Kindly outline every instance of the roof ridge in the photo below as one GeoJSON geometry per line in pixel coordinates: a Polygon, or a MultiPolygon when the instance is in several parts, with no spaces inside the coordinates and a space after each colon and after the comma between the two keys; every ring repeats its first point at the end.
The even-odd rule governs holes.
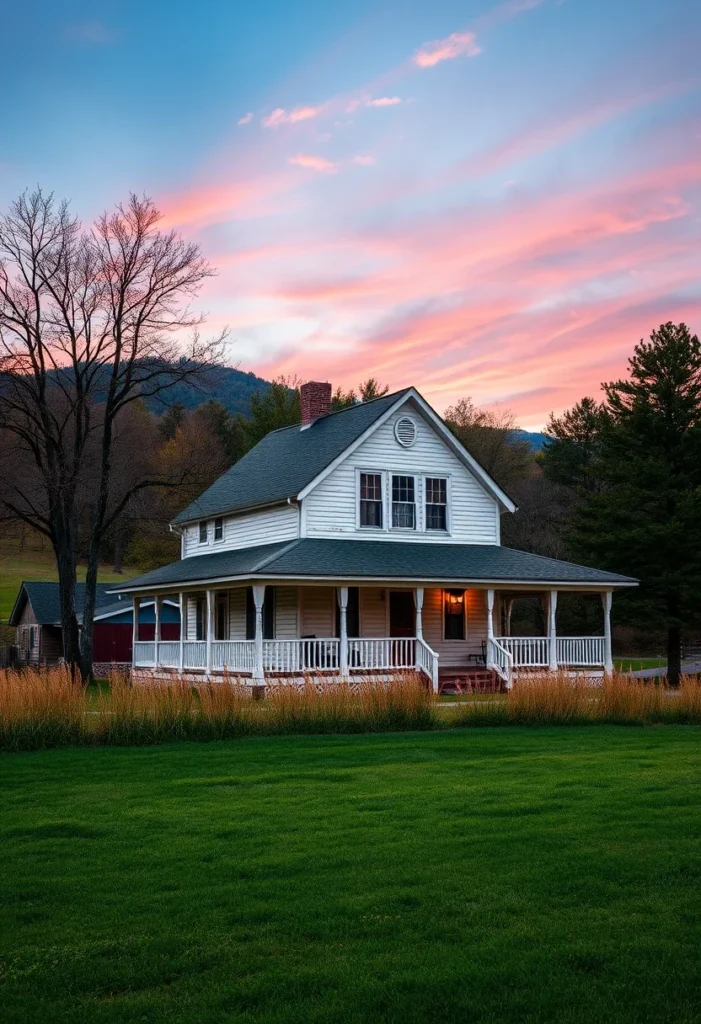
{"type": "MultiPolygon", "coordinates": [[[[378,396],[372,399],[357,402],[353,405],[330,411],[314,420],[313,423],[317,423],[339,415],[359,408],[368,406],[378,401],[383,400],[391,399],[403,394],[414,389],[412,385],[394,392],[378,396]]],[[[284,427],[276,428],[268,432],[261,441],[273,434],[283,432],[289,430],[300,430],[300,423],[295,423],[284,427]]]]}

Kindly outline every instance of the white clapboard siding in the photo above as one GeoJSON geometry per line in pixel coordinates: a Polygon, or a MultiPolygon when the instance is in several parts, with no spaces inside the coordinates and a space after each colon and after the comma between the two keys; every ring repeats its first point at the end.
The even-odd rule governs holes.
{"type": "Polygon", "coordinates": [[[206,595],[203,591],[201,594],[190,594],[187,598],[187,632],[186,639],[195,640],[197,636],[197,621],[196,614],[197,598],[201,597],[205,599],[206,595]]]}
{"type": "Polygon", "coordinates": [[[333,587],[304,587],[299,587],[300,629],[300,636],[313,636],[321,638],[333,638],[335,631],[335,611],[336,593],[333,587]]]}
{"type": "Polygon", "coordinates": [[[246,639],[246,587],[238,587],[230,590],[229,595],[229,640],[241,641],[246,639]]]}
{"type": "Polygon", "coordinates": [[[478,590],[469,590],[465,592],[466,608],[466,641],[444,640],[442,599],[444,591],[434,588],[425,590],[422,617],[424,638],[428,644],[440,657],[440,667],[454,667],[468,664],[468,655],[481,653],[482,642],[486,640],[486,615],[485,592],[478,590]]]}
{"type": "Polygon", "coordinates": [[[298,627],[298,587],[277,586],[275,590],[275,639],[293,639],[299,636],[298,627]]]}
{"type": "Polygon", "coordinates": [[[388,637],[387,608],[387,590],[375,587],[371,588],[361,587],[359,593],[360,627],[360,637],[377,638],[388,637]]]}
{"type": "Polygon", "coordinates": [[[308,537],[351,537],[436,543],[473,543],[494,544],[499,542],[497,503],[449,448],[431,425],[412,407],[403,407],[329,474],[305,499],[306,533],[308,537]],[[423,490],[418,479],[417,508],[419,527],[416,531],[371,531],[357,529],[357,471],[366,469],[424,476],[445,476],[450,478],[450,533],[423,532],[423,490]],[[394,426],[397,419],[410,414],[417,427],[417,437],[413,447],[403,448],[395,439],[394,426]]]}
{"type": "Polygon", "coordinates": [[[184,543],[184,557],[194,556],[222,551],[253,547],[282,541],[295,539],[299,534],[299,513],[297,507],[285,504],[271,508],[236,516],[224,517],[223,540],[214,542],[213,518],[209,520],[208,541],[204,544],[199,544],[199,524],[193,524],[187,527],[184,543]]]}

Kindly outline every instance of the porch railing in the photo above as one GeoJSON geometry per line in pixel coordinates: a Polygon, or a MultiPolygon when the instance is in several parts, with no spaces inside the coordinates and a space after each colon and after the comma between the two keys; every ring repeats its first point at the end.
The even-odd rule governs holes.
{"type": "Polygon", "coordinates": [[[134,643],[133,652],[133,662],[135,666],[154,667],[156,663],[156,644],[152,641],[149,642],[139,641],[134,643]]]}
{"type": "Polygon", "coordinates": [[[506,650],[512,655],[513,665],[517,667],[547,667],[549,663],[549,637],[505,637],[494,638],[506,650]]]}
{"type": "Polygon", "coordinates": [[[243,672],[252,673],[255,665],[255,641],[246,641],[218,640],[212,642],[212,668],[217,671],[228,670],[234,672],[243,672]]]}
{"type": "Polygon", "coordinates": [[[184,669],[205,669],[207,662],[207,645],[206,641],[184,641],[183,646],[183,665],[184,669]]]}
{"type": "Polygon", "coordinates": [[[179,641],[160,641],[157,645],[158,666],[172,668],[179,668],[179,663],[180,644],[179,641]]]}
{"type": "Polygon", "coordinates": [[[407,669],[416,667],[416,638],[353,638],[348,640],[348,649],[349,669],[358,670],[407,669]]]}
{"type": "Polygon", "coordinates": [[[417,639],[416,644],[416,667],[417,671],[422,672],[431,680],[433,690],[437,692],[439,683],[438,669],[439,655],[422,639],[417,639]]]}
{"type": "Polygon", "coordinates": [[[604,637],[556,637],[557,663],[564,666],[605,666],[605,642],[604,637]]]}
{"type": "Polygon", "coordinates": [[[340,667],[340,640],[331,638],[327,639],[311,638],[307,639],[271,640],[263,642],[263,672],[280,673],[325,671],[332,670],[337,671],[340,667]]]}
{"type": "Polygon", "coordinates": [[[507,687],[511,687],[512,677],[512,671],[514,660],[512,653],[502,644],[500,639],[490,637],[487,641],[487,668],[492,670],[505,682],[507,687]]]}

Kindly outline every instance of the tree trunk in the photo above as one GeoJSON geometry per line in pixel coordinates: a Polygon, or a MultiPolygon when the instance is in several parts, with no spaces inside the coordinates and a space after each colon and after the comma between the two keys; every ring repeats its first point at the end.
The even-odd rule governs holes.
{"type": "Polygon", "coordinates": [[[668,685],[675,688],[680,685],[681,673],[681,630],[678,624],[669,624],[667,634],[667,679],[668,685]]]}
{"type": "Polygon", "coordinates": [[[59,592],[63,646],[63,657],[70,667],[74,681],[76,681],[76,670],[79,666],[80,648],[80,632],[76,610],[76,579],[75,558],[71,556],[72,545],[58,543],[54,544],[59,578],[59,592]]]}
{"type": "Polygon", "coordinates": [[[118,524],[115,532],[114,549],[114,568],[113,570],[115,574],[122,574],[122,530],[120,525],[118,524]]]}

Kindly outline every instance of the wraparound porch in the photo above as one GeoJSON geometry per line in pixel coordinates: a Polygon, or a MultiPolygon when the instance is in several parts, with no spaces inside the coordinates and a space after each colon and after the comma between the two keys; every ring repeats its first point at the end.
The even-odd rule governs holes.
{"type": "Polygon", "coordinates": [[[179,593],[183,626],[180,642],[160,639],[160,596],[156,602],[156,640],[148,642],[134,640],[134,668],[143,671],[162,670],[215,678],[227,673],[246,678],[259,685],[271,679],[298,679],[312,674],[341,680],[410,670],[420,673],[436,691],[442,671],[458,672],[482,669],[493,674],[507,689],[520,671],[569,669],[595,672],[612,671],[610,620],[611,591],[602,591],[603,631],[597,636],[557,636],[557,589],[542,594],[547,610],[547,636],[510,636],[510,625],[513,588],[506,592],[493,588],[409,587],[388,586],[291,586],[260,585],[179,593]]]}

